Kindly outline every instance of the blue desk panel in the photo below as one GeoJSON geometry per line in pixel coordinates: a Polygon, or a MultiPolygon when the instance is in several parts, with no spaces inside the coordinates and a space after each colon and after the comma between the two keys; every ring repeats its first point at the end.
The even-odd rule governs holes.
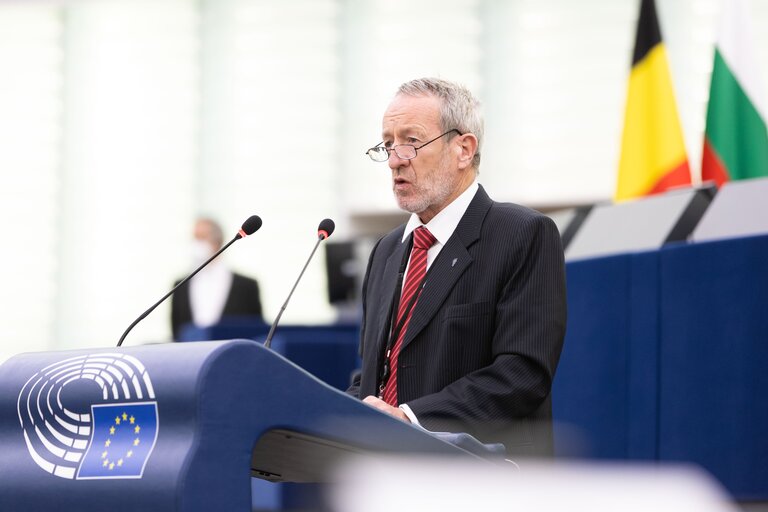
{"type": "Polygon", "coordinates": [[[619,256],[572,262],[567,265],[568,319],[565,343],[555,378],[552,393],[557,455],[580,455],[599,458],[622,459],[628,456],[628,414],[627,401],[629,381],[627,377],[630,325],[630,256],[619,256]]]}
{"type": "MultiPolygon", "coordinates": [[[[349,386],[351,373],[362,365],[358,354],[360,328],[358,324],[333,324],[329,325],[282,325],[277,327],[272,344],[274,350],[321,380],[340,390],[346,390],[349,386]]],[[[243,339],[250,339],[262,342],[266,339],[270,326],[262,322],[247,318],[228,318],[212,326],[200,329],[189,324],[181,329],[180,339],[184,341],[243,339]]]]}
{"type": "Polygon", "coordinates": [[[761,403],[768,394],[768,235],[695,244],[668,245],[663,250],[570,262],[567,267],[569,318],[565,346],[553,389],[553,411],[558,454],[617,459],[683,461],[699,464],[717,477],[736,498],[744,500],[767,500],[768,492],[768,408],[761,403]],[[575,430],[584,444],[574,449],[569,443],[575,430]]]}
{"type": "Polygon", "coordinates": [[[768,392],[768,237],[754,237],[676,247],[661,252],[661,328],[660,459],[690,461],[704,466],[724,483],[729,490],[741,499],[768,499],[768,405],[764,402],[768,392]]]}

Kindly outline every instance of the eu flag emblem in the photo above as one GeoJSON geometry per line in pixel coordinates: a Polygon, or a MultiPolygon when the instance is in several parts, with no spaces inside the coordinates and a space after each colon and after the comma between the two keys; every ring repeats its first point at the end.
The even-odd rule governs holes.
{"type": "Polygon", "coordinates": [[[141,478],[146,463],[154,447],[157,438],[158,424],[157,404],[153,402],[103,405],[92,405],[93,430],[91,441],[78,472],[77,479],[128,478],[141,478]]]}

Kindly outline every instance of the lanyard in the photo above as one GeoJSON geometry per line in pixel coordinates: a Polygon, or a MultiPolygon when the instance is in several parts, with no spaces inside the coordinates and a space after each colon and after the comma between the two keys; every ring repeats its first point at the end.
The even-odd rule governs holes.
{"type": "Polygon", "coordinates": [[[418,286],[418,289],[411,298],[398,322],[398,313],[402,291],[403,281],[405,274],[405,268],[412,252],[413,240],[413,235],[409,244],[409,250],[405,253],[398,276],[392,307],[390,314],[390,333],[384,350],[383,363],[381,367],[378,390],[380,399],[391,372],[390,363],[390,357],[392,349],[403,329],[406,321],[415,305],[426,282],[426,274],[418,286]]]}

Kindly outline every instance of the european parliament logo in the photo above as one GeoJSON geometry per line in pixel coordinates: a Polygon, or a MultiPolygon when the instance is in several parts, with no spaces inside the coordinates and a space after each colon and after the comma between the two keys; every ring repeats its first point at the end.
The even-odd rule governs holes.
{"type": "Polygon", "coordinates": [[[159,416],[153,387],[146,369],[138,359],[130,355],[104,353],[70,358],[50,365],[36,373],[25,383],[19,395],[18,412],[25,443],[31,457],[39,467],[57,477],[72,479],[98,479],[141,478],[156,442],[159,429],[159,416]]]}

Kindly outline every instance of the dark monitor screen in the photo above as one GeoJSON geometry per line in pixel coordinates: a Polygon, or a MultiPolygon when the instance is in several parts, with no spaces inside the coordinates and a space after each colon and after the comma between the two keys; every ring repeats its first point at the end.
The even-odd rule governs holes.
{"type": "Polygon", "coordinates": [[[326,253],[326,268],[328,287],[328,299],[331,304],[349,303],[357,300],[359,295],[360,267],[354,241],[346,242],[328,242],[324,245],[326,253]]]}

